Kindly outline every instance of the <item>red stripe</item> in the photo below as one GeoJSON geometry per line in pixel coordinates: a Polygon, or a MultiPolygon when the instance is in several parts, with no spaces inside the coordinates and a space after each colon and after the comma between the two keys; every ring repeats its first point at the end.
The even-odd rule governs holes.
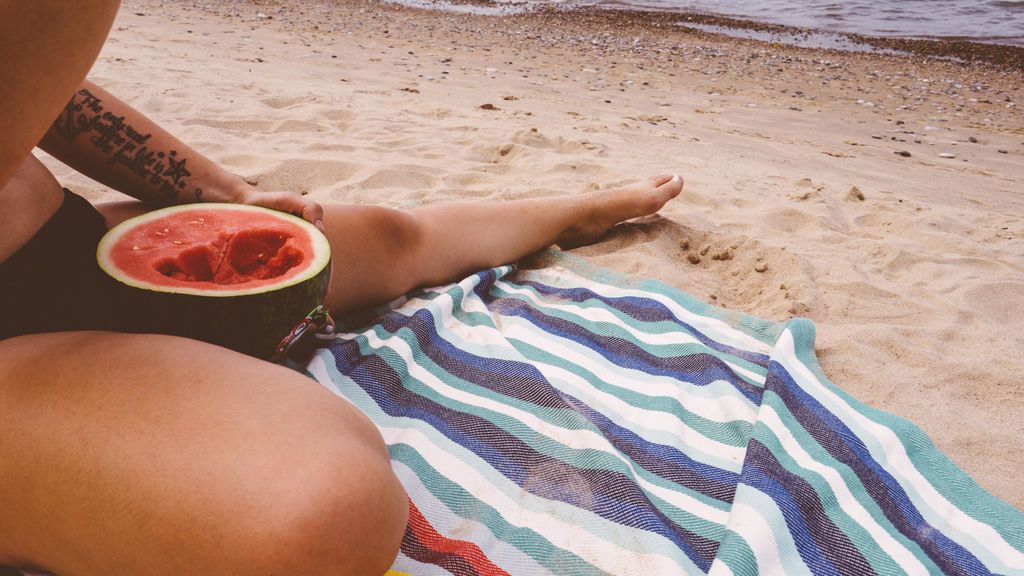
{"type": "Polygon", "coordinates": [[[509,574],[489,560],[481,549],[475,544],[469,541],[449,539],[437,532],[410,499],[408,528],[419,542],[424,546],[435,552],[459,557],[471,566],[481,576],[509,576],[509,574]]]}

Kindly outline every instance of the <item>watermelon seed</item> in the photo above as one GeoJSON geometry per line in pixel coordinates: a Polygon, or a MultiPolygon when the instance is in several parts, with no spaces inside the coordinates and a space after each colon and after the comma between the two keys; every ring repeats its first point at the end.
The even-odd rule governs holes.
{"type": "Polygon", "coordinates": [[[132,249],[134,251],[141,249],[138,247],[140,246],[134,246],[133,244],[132,249]]]}
{"type": "Polygon", "coordinates": [[[177,245],[181,245],[182,243],[182,242],[178,240],[174,240],[173,243],[177,245]]]}
{"type": "Polygon", "coordinates": [[[154,233],[159,236],[164,236],[165,234],[165,232],[162,232],[158,231],[154,233]]]}

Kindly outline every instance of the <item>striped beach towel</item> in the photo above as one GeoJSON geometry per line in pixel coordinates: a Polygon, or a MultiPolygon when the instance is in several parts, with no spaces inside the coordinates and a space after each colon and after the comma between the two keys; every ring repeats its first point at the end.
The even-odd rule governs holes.
{"type": "Polygon", "coordinates": [[[935,448],[919,427],[855,401],[826,379],[814,356],[814,325],[802,318],[780,324],[709,306],[660,282],[631,280],[589,268],[578,258],[552,252],[541,270],[485,270],[460,282],[413,293],[385,308],[369,327],[343,331],[316,353],[306,370],[321,383],[355,404],[376,423],[386,440],[394,468],[410,496],[410,522],[392,575],[468,575],[881,574],[1024,574],[1024,514],[986,492],[935,448]]]}

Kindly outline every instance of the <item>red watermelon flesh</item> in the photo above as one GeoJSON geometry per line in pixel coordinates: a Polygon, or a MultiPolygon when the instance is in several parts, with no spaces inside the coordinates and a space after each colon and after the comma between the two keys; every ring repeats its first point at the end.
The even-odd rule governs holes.
{"type": "Polygon", "coordinates": [[[297,224],[269,214],[239,210],[196,210],[174,213],[135,226],[124,233],[110,249],[109,254],[113,264],[125,275],[138,281],[170,288],[175,286],[214,291],[232,291],[259,286],[269,279],[279,283],[302,273],[309,266],[313,249],[309,233],[297,224]]]}

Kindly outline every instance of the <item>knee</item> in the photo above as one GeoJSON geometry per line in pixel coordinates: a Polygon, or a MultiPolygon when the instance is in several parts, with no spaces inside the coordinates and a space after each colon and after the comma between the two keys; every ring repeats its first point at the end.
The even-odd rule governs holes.
{"type": "Polygon", "coordinates": [[[374,453],[362,458],[349,457],[343,462],[321,463],[305,474],[290,474],[278,479],[272,496],[263,504],[256,520],[243,528],[244,539],[237,550],[239,561],[230,573],[275,574],[348,575],[372,576],[385,573],[396,557],[405,531],[408,511],[408,500],[387,459],[374,453]]]}
{"type": "Polygon", "coordinates": [[[379,232],[379,239],[387,245],[398,256],[407,255],[414,251],[419,245],[423,234],[423,228],[421,222],[414,213],[401,210],[378,207],[372,207],[369,215],[373,228],[379,232]]]}

